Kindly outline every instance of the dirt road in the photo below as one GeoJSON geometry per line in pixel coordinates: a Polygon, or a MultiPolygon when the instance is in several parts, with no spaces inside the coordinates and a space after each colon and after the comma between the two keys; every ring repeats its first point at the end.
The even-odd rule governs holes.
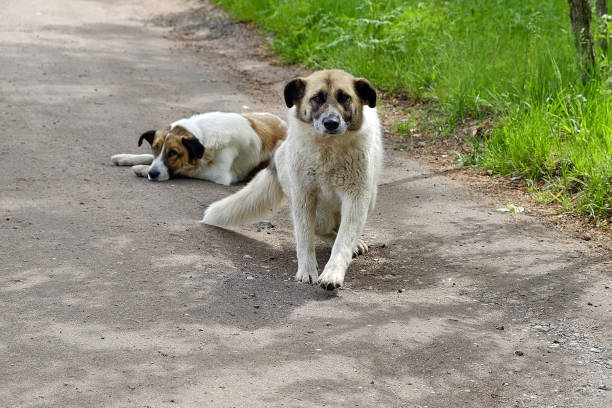
{"type": "MultiPolygon", "coordinates": [[[[56,0],[6,1],[0,16],[0,307],[0,407],[21,407],[612,407],[612,288],[610,253],[593,242],[579,242],[550,233],[529,215],[496,213],[490,200],[466,189],[449,174],[436,173],[388,146],[377,211],[369,219],[365,237],[372,251],[351,265],[344,290],[332,293],[292,281],[296,266],[291,226],[285,209],[271,219],[274,228],[243,227],[232,232],[197,224],[206,205],[238,188],[187,179],[154,184],[131,174],[131,170],[110,165],[111,154],[137,152],[136,137],[143,131],[195,112],[211,110],[267,110],[281,114],[285,112],[279,90],[296,69],[271,65],[256,57],[258,46],[247,27],[230,23],[210,6],[192,12],[199,5],[178,0],[56,0]]],[[[321,265],[330,253],[324,245],[317,249],[321,265]]]]}

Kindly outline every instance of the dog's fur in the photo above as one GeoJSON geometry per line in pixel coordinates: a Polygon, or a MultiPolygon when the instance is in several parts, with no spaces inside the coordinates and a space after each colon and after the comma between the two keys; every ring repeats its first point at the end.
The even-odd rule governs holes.
{"type": "Polygon", "coordinates": [[[205,211],[203,223],[219,226],[235,225],[256,219],[279,207],[287,196],[290,202],[297,248],[298,266],[296,281],[318,281],[323,288],[332,290],[343,285],[345,273],[354,252],[367,252],[367,246],[359,239],[368,214],[374,208],[377,192],[377,181],[381,170],[383,154],[381,128],[376,110],[376,93],[367,80],[355,78],[341,70],[317,71],[306,78],[296,78],[287,84],[284,91],[285,101],[289,109],[287,139],[279,146],[269,167],[263,170],[246,186],[235,194],[213,204],[205,211]],[[331,256],[320,277],[318,276],[314,234],[333,244],[331,256]]]}
{"type": "Polygon", "coordinates": [[[120,154],[112,156],[111,160],[118,165],[131,165],[138,176],[146,176],[153,181],[164,181],[177,176],[205,179],[220,184],[229,185],[245,179],[257,166],[271,158],[275,148],[286,136],[286,123],[276,116],[268,113],[246,113],[242,114],[217,112],[209,112],[176,121],[164,130],[150,130],[141,135],[138,142],[139,147],[145,139],[151,146],[154,155],[140,155],[120,154]]]}

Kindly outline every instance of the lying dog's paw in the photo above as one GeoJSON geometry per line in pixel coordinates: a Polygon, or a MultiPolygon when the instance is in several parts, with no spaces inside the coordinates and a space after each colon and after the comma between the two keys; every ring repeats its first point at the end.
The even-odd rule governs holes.
{"type": "Polygon", "coordinates": [[[124,166],[131,165],[132,163],[132,156],[134,155],[128,154],[118,154],[111,156],[111,162],[118,166],[124,166]]]}
{"type": "Polygon", "coordinates": [[[132,169],[137,176],[142,177],[148,177],[148,173],[149,165],[134,165],[136,166],[132,166],[132,169]]]}
{"type": "Polygon", "coordinates": [[[308,283],[312,283],[317,281],[318,275],[316,268],[310,271],[306,268],[298,268],[298,272],[296,273],[295,280],[299,282],[308,283]]]}
{"type": "Polygon", "coordinates": [[[358,239],[356,246],[353,250],[353,258],[354,258],[360,255],[365,255],[368,251],[369,249],[366,243],[360,239],[358,239]]]}
{"type": "Polygon", "coordinates": [[[345,269],[339,266],[335,265],[330,265],[328,264],[325,268],[323,272],[318,281],[319,285],[324,289],[329,290],[333,290],[338,288],[342,286],[344,281],[345,269]]]}
{"type": "Polygon", "coordinates": [[[112,156],[111,157],[111,161],[116,165],[121,166],[125,166],[142,165],[151,164],[154,158],[154,156],[150,154],[117,154],[112,156]]]}

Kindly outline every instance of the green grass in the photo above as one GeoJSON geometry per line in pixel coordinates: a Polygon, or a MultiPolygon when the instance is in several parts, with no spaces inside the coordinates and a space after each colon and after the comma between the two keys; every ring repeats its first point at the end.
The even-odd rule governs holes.
{"type": "Polygon", "coordinates": [[[569,22],[567,2],[556,0],[431,0],[426,2],[413,0],[366,1],[348,0],[222,0],[220,4],[238,19],[254,22],[272,37],[271,47],[285,62],[296,62],[314,69],[339,68],[369,79],[378,87],[390,93],[407,93],[413,98],[427,101],[436,106],[444,126],[439,127],[442,133],[450,133],[465,121],[495,116],[497,126],[467,162],[504,174],[523,176],[538,192],[539,197],[560,202],[568,211],[578,211],[603,221],[612,217],[612,111],[610,58],[598,56],[598,78],[586,85],[582,83],[569,22]]]}
{"type": "Polygon", "coordinates": [[[530,108],[520,108],[504,117],[488,139],[477,163],[504,175],[522,175],[529,181],[538,182],[539,190],[547,192],[538,196],[559,201],[569,211],[577,210],[594,217],[609,215],[612,207],[612,139],[610,135],[612,123],[612,95],[607,90],[599,88],[597,83],[595,89],[587,91],[588,98],[568,91],[562,91],[546,103],[534,105],[530,108]]]}

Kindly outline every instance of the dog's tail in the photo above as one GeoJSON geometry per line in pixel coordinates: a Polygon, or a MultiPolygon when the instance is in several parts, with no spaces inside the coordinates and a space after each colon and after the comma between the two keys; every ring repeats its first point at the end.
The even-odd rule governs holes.
{"type": "Polygon", "coordinates": [[[206,224],[218,226],[233,226],[260,219],[266,216],[269,211],[273,211],[279,208],[285,202],[285,195],[278,180],[275,168],[273,166],[262,170],[243,188],[239,191],[223,199],[212,204],[206,209],[202,222],[206,224]]]}

